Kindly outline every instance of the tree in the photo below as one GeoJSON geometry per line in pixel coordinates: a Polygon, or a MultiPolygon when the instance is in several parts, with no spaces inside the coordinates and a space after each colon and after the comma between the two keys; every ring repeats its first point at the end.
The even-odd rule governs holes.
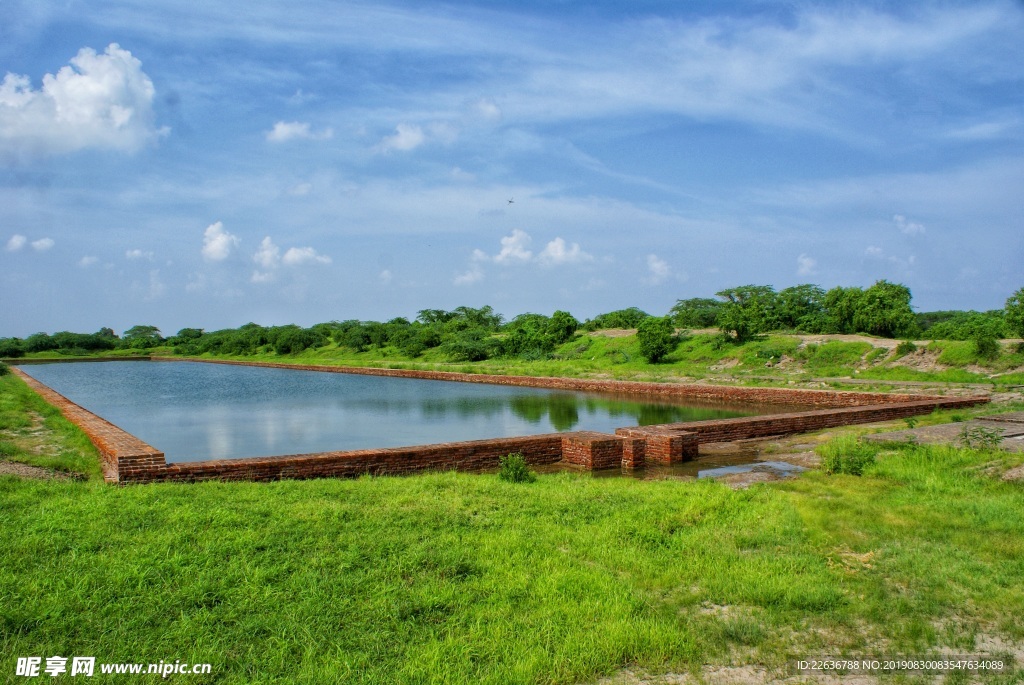
{"type": "Polygon", "coordinates": [[[649,363],[659,363],[670,353],[674,350],[678,342],[675,336],[675,328],[670,317],[649,317],[638,324],[637,337],[641,353],[649,363]]]}
{"type": "Polygon", "coordinates": [[[778,327],[777,304],[777,295],[771,286],[746,285],[718,292],[716,295],[724,300],[717,318],[717,326],[725,333],[731,333],[738,342],[744,342],[758,334],[767,332],[778,327]]]}
{"type": "Polygon", "coordinates": [[[724,304],[720,301],[708,298],[691,298],[679,300],[671,309],[670,313],[676,326],[683,328],[709,328],[717,325],[717,317],[724,304]]]}
{"type": "Polygon", "coordinates": [[[777,307],[779,323],[782,328],[813,333],[821,333],[825,326],[825,312],[824,301],[826,293],[823,289],[816,285],[810,284],[802,284],[783,289],[777,295],[777,307]]]}
{"type": "Polygon", "coordinates": [[[825,320],[825,328],[823,332],[847,334],[856,332],[854,318],[859,307],[864,291],[858,287],[850,287],[846,288],[838,286],[827,291],[824,298],[825,320]]]}
{"type": "Polygon", "coordinates": [[[853,318],[855,331],[890,338],[908,337],[916,333],[916,321],[910,304],[912,296],[908,286],[891,283],[886,280],[880,280],[864,291],[853,318]]]}
{"type": "Polygon", "coordinates": [[[630,307],[598,315],[584,324],[583,329],[591,331],[605,329],[625,329],[636,328],[649,314],[636,307],[630,307]]]}
{"type": "Polygon", "coordinates": [[[145,349],[159,345],[163,340],[160,334],[160,330],[156,326],[146,325],[137,325],[123,332],[121,346],[134,349],[145,349]]]}
{"type": "Polygon", "coordinates": [[[1007,299],[1005,306],[1005,320],[1012,332],[1020,337],[1024,337],[1024,287],[1022,287],[1007,299]]]}

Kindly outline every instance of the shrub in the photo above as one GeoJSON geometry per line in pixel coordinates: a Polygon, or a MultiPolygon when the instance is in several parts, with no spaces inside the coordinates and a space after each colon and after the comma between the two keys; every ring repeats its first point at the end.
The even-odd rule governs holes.
{"type": "Polygon", "coordinates": [[[667,317],[648,317],[639,324],[637,331],[637,336],[641,354],[651,363],[657,363],[674,350],[678,342],[675,336],[673,322],[667,317]]]}
{"type": "Polygon", "coordinates": [[[513,453],[499,459],[500,467],[498,475],[499,479],[507,482],[518,483],[527,483],[536,481],[536,475],[529,469],[524,456],[520,453],[513,453]]]}
{"type": "Polygon", "coordinates": [[[878,448],[877,446],[861,442],[855,435],[844,435],[835,438],[817,449],[822,459],[822,470],[828,474],[843,474],[860,476],[866,467],[874,464],[878,448]]]}
{"type": "Polygon", "coordinates": [[[907,340],[903,340],[895,347],[895,357],[898,358],[917,351],[917,347],[914,342],[907,340]]]}
{"type": "Polygon", "coordinates": [[[979,359],[988,360],[992,360],[998,357],[1000,350],[999,342],[996,334],[990,328],[979,328],[972,337],[972,344],[974,352],[979,359]]]}
{"type": "Polygon", "coordinates": [[[8,374],[9,372],[9,368],[5,363],[1,362],[0,363],[0,376],[3,376],[8,374]]]}
{"type": "Polygon", "coordinates": [[[964,426],[960,432],[958,438],[961,445],[966,448],[980,450],[993,450],[999,448],[1003,438],[1001,430],[988,428],[981,426],[964,426]]]}

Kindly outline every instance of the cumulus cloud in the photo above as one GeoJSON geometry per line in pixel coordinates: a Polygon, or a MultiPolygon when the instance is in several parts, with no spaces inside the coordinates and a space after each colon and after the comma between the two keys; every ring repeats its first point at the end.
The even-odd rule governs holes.
{"type": "Polygon", "coordinates": [[[532,257],[532,252],[527,248],[532,241],[531,237],[524,231],[518,229],[514,229],[511,235],[501,238],[501,250],[493,259],[496,263],[505,264],[530,261],[532,257]]]}
{"type": "Polygon", "coordinates": [[[260,268],[253,272],[251,281],[255,283],[267,283],[275,280],[277,271],[281,266],[290,267],[296,267],[308,264],[330,264],[332,260],[328,256],[319,254],[313,247],[290,247],[282,256],[280,247],[276,245],[270,237],[266,236],[253,256],[253,260],[260,268]]]}
{"type": "Polygon", "coordinates": [[[15,252],[23,248],[27,242],[27,237],[19,234],[14,234],[8,241],[6,245],[7,251],[15,252]]]}
{"type": "Polygon", "coordinates": [[[892,218],[895,224],[902,234],[911,236],[918,235],[923,235],[926,231],[924,225],[908,220],[905,216],[897,214],[892,218]]]}
{"type": "Polygon", "coordinates": [[[45,74],[41,89],[34,89],[28,76],[8,73],[0,85],[0,148],[38,154],[61,154],[87,148],[110,149],[131,152],[154,140],[167,130],[155,128],[152,104],[155,90],[150,78],[141,70],[141,62],[129,52],[112,42],[101,55],[90,48],[84,48],[54,75],[45,74]]]}
{"type": "Polygon", "coordinates": [[[94,256],[84,256],[79,260],[78,265],[83,268],[87,268],[96,264],[100,260],[94,256]]]}
{"type": "Polygon", "coordinates": [[[224,230],[222,222],[218,221],[205,228],[203,246],[201,251],[204,258],[211,261],[224,261],[230,254],[232,249],[240,244],[240,238],[224,230]]]}
{"type": "Polygon", "coordinates": [[[479,264],[473,263],[469,270],[455,277],[453,283],[458,286],[471,285],[480,281],[484,278],[484,273],[479,264]]]}
{"type": "Polygon", "coordinates": [[[647,255],[646,261],[648,270],[647,282],[651,284],[657,284],[666,280],[671,274],[671,269],[668,263],[653,253],[647,255]]]}
{"type": "Polygon", "coordinates": [[[35,250],[39,252],[46,251],[50,249],[55,245],[55,241],[48,237],[37,240],[31,242],[31,247],[35,250]]]}
{"type": "Polygon", "coordinates": [[[332,260],[327,256],[318,254],[314,248],[310,247],[292,247],[287,250],[282,258],[282,263],[287,266],[297,266],[314,263],[325,264],[330,264],[332,260]]]}
{"type": "Polygon", "coordinates": [[[868,246],[865,251],[866,256],[877,258],[884,256],[884,251],[880,248],[876,246],[868,246]]]}
{"type": "Polygon", "coordinates": [[[380,149],[385,152],[389,152],[394,150],[401,151],[410,151],[420,146],[426,141],[426,137],[421,127],[417,125],[406,124],[402,123],[397,125],[395,134],[385,137],[380,144],[380,149]]]}
{"type": "Polygon", "coordinates": [[[296,140],[328,140],[332,138],[334,134],[332,128],[326,128],[320,131],[312,131],[310,123],[300,122],[288,122],[280,121],[275,123],[274,128],[266,134],[266,138],[269,142],[280,143],[296,140]]]}
{"type": "Polygon", "coordinates": [[[155,254],[151,251],[146,251],[139,249],[132,249],[126,251],[125,255],[128,260],[152,260],[155,254]]]}
{"type": "Polygon", "coordinates": [[[593,257],[589,254],[583,251],[578,243],[573,243],[569,247],[563,238],[558,237],[548,243],[544,249],[538,256],[538,262],[544,265],[551,266],[566,264],[571,264],[592,261],[593,257]]]}
{"type": "Polygon", "coordinates": [[[268,236],[262,240],[258,250],[253,257],[254,261],[264,269],[272,269],[278,267],[280,260],[280,250],[278,246],[274,244],[271,238],[268,236]]]}
{"type": "Polygon", "coordinates": [[[386,269],[379,273],[378,277],[381,283],[385,285],[389,284],[393,280],[393,275],[391,271],[386,269]]]}
{"type": "Polygon", "coordinates": [[[797,259],[797,274],[803,276],[812,275],[816,273],[817,264],[817,260],[801,252],[797,259]]]}

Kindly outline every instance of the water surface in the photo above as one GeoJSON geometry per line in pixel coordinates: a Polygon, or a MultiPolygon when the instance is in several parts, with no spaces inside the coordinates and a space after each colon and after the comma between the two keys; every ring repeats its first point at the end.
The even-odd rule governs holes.
{"type": "Polygon", "coordinates": [[[135,362],[65,363],[21,366],[24,371],[75,402],[165,452],[168,461],[190,461],[405,446],[589,429],[609,433],[620,427],[740,416],[762,413],[755,407],[675,403],[662,399],[520,387],[284,369],[184,362],[135,362]]]}

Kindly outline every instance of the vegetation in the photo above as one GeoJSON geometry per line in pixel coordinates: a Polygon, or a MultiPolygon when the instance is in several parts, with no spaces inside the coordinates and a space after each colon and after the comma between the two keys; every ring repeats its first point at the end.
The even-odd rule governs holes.
{"type": "Polygon", "coordinates": [[[524,456],[520,453],[513,453],[499,459],[500,469],[498,473],[499,479],[506,482],[515,483],[531,483],[536,481],[536,475],[529,468],[524,456]]]}
{"type": "Polygon", "coordinates": [[[673,323],[669,317],[649,317],[641,321],[637,330],[637,338],[641,355],[650,363],[655,364],[661,362],[676,346],[677,340],[673,323]]]}
{"type": "Polygon", "coordinates": [[[822,471],[827,474],[843,474],[855,476],[861,476],[866,468],[875,463],[877,454],[881,449],[876,445],[859,441],[855,434],[844,434],[819,447],[817,451],[822,460],[821,465],[822,471]]]}
{"type": "Polygon", "coordinates": [[[1005,310],[986,312],[950,312],[912,313],[910,291],[903,285],[880,281],[867,288],[837,287],[827,291],[808,283],[776,291],[770,286],[750,285],[719,291],[717,299],[695,298],[679,300],[666,317],[653,317],[635,307],[608,312],[581,323],[568,312],[522,314],[507,321],[490,307],[420,310],[414,320],[398,317],[385,322],[351,320],[323,322],[306,328],[295,325],[270,326],[248,323],[238,328],[213,331],[185,327],[166,339],[154,325],[134,326],[119,337],[108,327],[90,335],[65,332],[0,339],[0,358],[152,354],[234,358],[328,364],[375,365],[548,375],[604,375],[658,379],[669,373],[675,376],[706,377],[722,370],[755,383],[776,377],[860,378],[883,382],[904,381],[987,382],[1008,386],[1024,384],[1024,345],[1006,346],[998,342],[1020,324],[1023,289],[1009,298],[1005,310]],[[894,351],[887,345],[833,341],[826,344],[802,344],[789,333],[855,333],[904,338],[894,351]],[[935,340],[922,352],[912,339],[925,329],[935,340]],[[672,328],[705,329],[716,326],[721,333],[673,334],[672,328]],[[606,329],[637,329],[638,334],[602,336],[594,332],[606,329]],[[933,363],[940,368],[918,368],[933,363]]]}
{"type": "MultiPolygon", "coordinates": [[[[735,491],[715,482],[594,478],[576,473],[542,475],[528,488],[491,477],[453,473],[343,480],[105,486],[94,469],[91,481],[33,481],[0,475],[0,646],[10,655],[92,655],[105,662],[174,660],[213,663],[213,674],[188,678],[194,683],[571,683],[592,682],[626,667],[680,673],[734,663],[758,663],[786,674],[796,659],[815,656],[976,654],[980,644],[1015,644],[1024,639],[1019,579],[1024,573],[1024,496],[1019,485],[998,476],[1021,463],[1022,456],[936,446],[907,445],[886,449],[856,477],[809,472],[797,479],[735,491]]],[[[9,426],[35,422],[38,409],[21,380],[9,375],[1,386],[4,450],[17,451],[30,436],[9,426]]],[[[83,443],[48,426],[52,459],[96,459],[83,443]]],[[[1022,674],[1016,665],[992,682],[1016,682],[1022,674]]],[[[860,444],[845,438],[832,443],[837,455],[860,444]]]]}

